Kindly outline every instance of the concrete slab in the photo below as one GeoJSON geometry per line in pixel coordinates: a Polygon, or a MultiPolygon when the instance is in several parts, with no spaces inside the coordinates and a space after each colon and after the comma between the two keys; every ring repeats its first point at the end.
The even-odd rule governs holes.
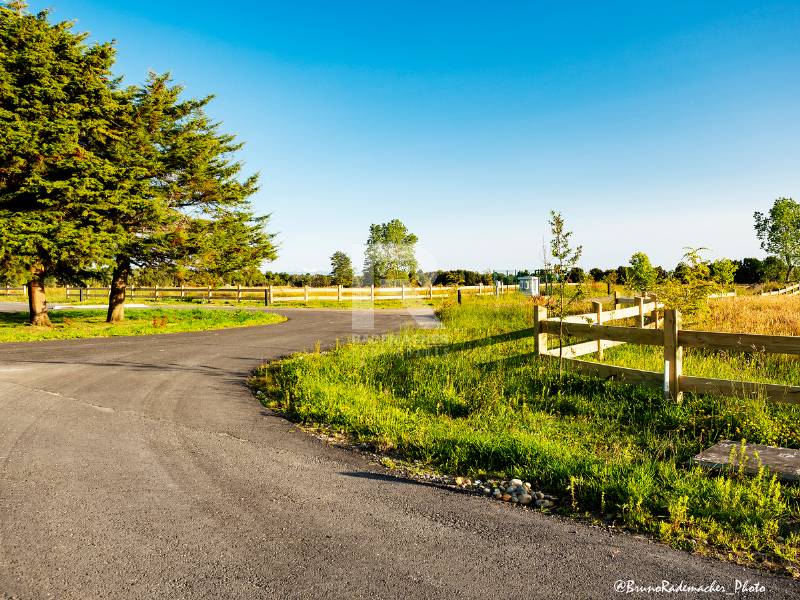
{"type": "MultiPolygon", "coordinates": [[[[744,469],[748,474],[756,474],[762,465],[767,468],[781,479],[795,481],[800,480],[800,450],[755,444],[747,444],[745,448],[746,463],[744,469]]],[[[701,452],[691,460],[695,463],[713,470],[721,470],[727,468],[732,461],[734,467],[738,466],[741,456],[741,442],[725,440],[701,452]]]]}

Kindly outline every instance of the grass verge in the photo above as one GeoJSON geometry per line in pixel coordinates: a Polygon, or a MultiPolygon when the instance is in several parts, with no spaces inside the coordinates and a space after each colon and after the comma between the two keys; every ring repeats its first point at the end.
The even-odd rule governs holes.
{"type": "Polygon", "coordinates": [[[264,404],[299,422],[349,436],[353,442],[368,443],[390,455],[414,461],[444,473],[503,478],[518,477],[562,498],[559,510],[568,514],[612,521],[631,530],[645,532],[675,547],[745,562],[755,562],[796,576],[800,571],[800,486],[782,484],[764,471],[754,477],[735,470],[714,475],[688,463],[693,454],[722,438],[800,448],[800,409],[751,399],[688,396],[681,405],[665,401],[659,391],[602,381],[568,373],[562,376],[532,358],[532,340],[503,335],[530,325],[531,307],[523,302],[491,299],[459,306],[447,303],[439,312],[446,328],[439,330],[413,330],[362,344],[345,344],[330,352],[297,355],[261,368],[254,381],[264,404]]]}
{"type": "Polygon", "coordinates": [[[162,334],[271,324],[284,321],[284,317],[275,314],[251,311],[208,310],[200,309],[126,309],[124,322],[114,324],[105,323],[106,310],[51,311],[50,316],[52,327],[34,327],[27,324],[27,313],[0,313],[0,342],[25,342],[57,339],[162,334]]]}

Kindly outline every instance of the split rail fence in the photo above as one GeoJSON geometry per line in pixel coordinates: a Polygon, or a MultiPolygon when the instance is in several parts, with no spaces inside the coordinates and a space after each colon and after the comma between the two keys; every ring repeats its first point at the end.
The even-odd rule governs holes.
{"type": "MultiPolygon", "coordinates": [[[[533,330],[527,330],[535,339],[535,353],[545,360],[559,360],[560,355],[570,369],[604,378],[613,378],[632,383],[661,387],[666,397],[680,402],[684,392],[761,397],[774,402],[800,403],[800,387],[788,385],[759,383],[690,376],[682,374],[683,348],[688,347],[748,352],[759,352],[800,355],[800,337],[702,331],[681,329],[681,313],[675,310],[663,310],[663,306],[651,299],[636,298],[634,307],[603,311],[601,303],[594,303],[595,312],[566,317],[562,323],[558,318],[548,317],[546,307],[535,307],[533,330]],[[626,343],[663,347],[664,372],[643,370],[582,360],[576,357],[596,353],[601,360],[604,349],[626,343]],[[548,335],[559,335],[560,330],[563,336],[590,340],[560,348],[548,348],[548,335]],[[637,327],[608,325],[604,323],[631,317],[637,318],[637,327]],[[658,316],[663,311],[663,319],[658,316]]],[[[631,299],[619,299],[623,304],[631,299]]]]}
{"type": "MultiPolygon", "coordinates": [[[[425,287],[415,286],[383,287],[378,286],[358,287],[331,286],[327,287],[313,287],[273,286],[253,287],[233,286],[221,287],[142,287],[128,286],[125,297],[129,300],[140,299],[195,299],[262,300],[267,305],[283,302],[306,302],[314,300],[322,300],[342,302],[387,300],[430,299],[446,297],[456,294],[458,290],[465,290],[479,295],[508,293],[517,289],[516,285],[504,285],[494,286],[482,285],[474,286],[448,287],[430,285],[425,287]]],[[[66,286],[55,290],[63,290],[67,301],[74,300],[82,301],[93,298],[107,300],[110,293],[110,287],[74,287],[66,286]]],[[[28,292],[26,287],[0,287],[0,293],[7,297],[16,296],[23,296],[28,292]]]]}
{"type": "Polygon", "coordinates": [[[799,283],[784,288],[767,292],[763,292],[760,294],[761,296],[782,295],[795,295],[800,294],[800,283],[799,283]]]}

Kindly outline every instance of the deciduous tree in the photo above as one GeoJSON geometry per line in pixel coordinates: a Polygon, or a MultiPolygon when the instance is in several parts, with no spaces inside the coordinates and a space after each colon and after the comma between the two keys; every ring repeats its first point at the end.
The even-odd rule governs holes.
{"type": "Polygon", "coordinates": [[[643,252],[637,252],[630,258],[630,266],[627,271],[627,279],[626,283],[627,287],[634,291],[641,293],[654,290],[657,278],[657,271],[652,265],[648,256],[643,252]]]}
{"type": "Polygon", "coordinates": [[[336,251],[331,257],[331,275],[335,284],[349,287],[353,285],[354,277],[354,271],[352,261],[348,255],[341,251],[336,251]]]}
{"type": "Polygon", "coordinates": [[[800,260],[800,205],[791,198],[782,197],[775,200],[768,214],[754,212],[755,228],[763,250],[782,259],[787,266],[785,280],[789,282],[793,270],[800,260]]]}
{"type": "Polygon", "coordinates": [[[385,282],[400,283],[409,281],[415,276],[417,269],[417,262],[415,256],[415,246],[418,240],[417,236],[409,232],[407,227],[398,219],[394,219],[386,223],[370,225],[369,236],[366,244],[364,270],[364,280],[367,285],[385,282]]]}
{"type": "Polygon", "coordinates": [[[552,269],[557,281],[556,301],[552,306],[556,315],[559,319],[559,371],[563,371],[563,323],[570,305],[584,296],[583,289],[579,286],[570,293],[567,289],[567,276],[576,265],[582,254],[582,246],[572,247],[571,240],[573,233],[567,230],[564,219],[559,212],[551,211],[551,216],[549,222],[551,228],[550,255],[552,259],[552,269]]]}

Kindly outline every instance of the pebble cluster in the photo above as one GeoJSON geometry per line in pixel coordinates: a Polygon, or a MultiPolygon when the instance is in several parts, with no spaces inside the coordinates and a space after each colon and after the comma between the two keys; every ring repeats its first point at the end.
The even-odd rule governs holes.
{"type": "Polygon", "coordinates": [[[493,480],[485,481],[477,480],[473,481],[464,477],[456,477],[453,482],[455,486],[465,489],[472,489],[501,501],[528,505],[532,504],[540,508],[550,508],[556,504],[557,498],[539,491],[532,490],[530,483],[517,479],[512,479],[508,481],[497,481],[493,480]]]}

